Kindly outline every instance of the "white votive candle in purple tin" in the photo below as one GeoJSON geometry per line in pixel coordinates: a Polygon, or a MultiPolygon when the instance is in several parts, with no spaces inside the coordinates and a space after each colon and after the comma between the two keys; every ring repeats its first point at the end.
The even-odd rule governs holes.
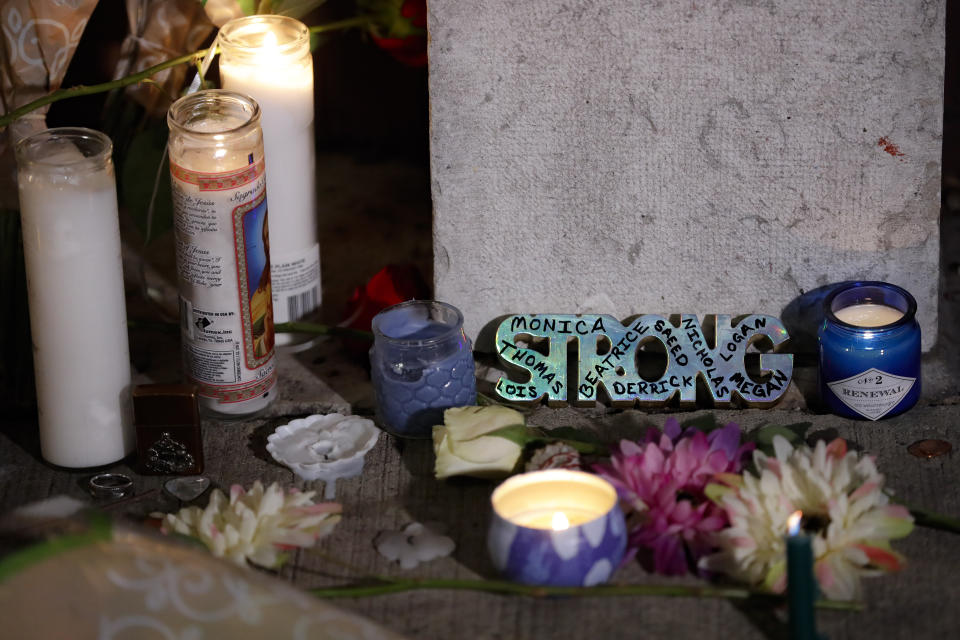
{"type": "Polygon", "coordinates": [[[618,504],[616,491],[610,483],[598,476],[579,471],[554,469],[517,475],[502,483],[492,494],[493,515],[488,535],[488,550],[495,567],[512,581],[528,584],[556,586],[592,586],[608,580],[623,558],[627,535],[624,516],[618,504]]]}

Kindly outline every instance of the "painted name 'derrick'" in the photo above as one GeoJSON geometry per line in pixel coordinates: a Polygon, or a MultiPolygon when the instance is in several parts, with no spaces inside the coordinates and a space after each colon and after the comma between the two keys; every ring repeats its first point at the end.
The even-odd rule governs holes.
{"type": "Polygon", "coordinates": [[[516,402],[535,402],[545,397],[550,405],[593,404],[603,391],[613,406],[664,405],[677,395],[681,406],[692,406],[697,400],[697,379],[701,380],[715,406],[728,406],[738,398],[748,405],[770,405],[787,390],[793,368],[793,354],[759,353],[759,371],[748,374],[745,363],[748,346],[759,339],[769,340],[776,352],[790,337],[779,319],[765,315],[748,315],[732,326],[729,315],[713,315],[715,327],[713,344],[709,342],[697,317],[689,314],[680,315],[678,325],[659,315],[643,315],[625,324],[608,315],[509,315],[498,327],[495,338],[500,359],[510,367],[521,370],[516,379],[529,378],[519,382],[501,376],[496,385],[496,393],[503,399],[516,402]],[[659,376],[638,369],[638,363],[657,351],[667,356],[659,376]],[[568,345],[572,341],[577,353],[576,380],[568,380],[568,345]],[[651,342],[659,342],[663,349],[651,349],[651,342]]]}

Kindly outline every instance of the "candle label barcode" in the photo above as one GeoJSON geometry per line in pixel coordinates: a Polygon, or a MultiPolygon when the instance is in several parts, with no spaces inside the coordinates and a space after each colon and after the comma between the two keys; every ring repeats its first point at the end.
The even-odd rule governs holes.
{"type": "Polygon", "coordinates": [[[871,420],[878,420],[893,410],[910,391],[916,382],[915,378],[894,375],[875,368],[872,368],[849,378],[826,383],[837,398],[855,412],[871,420]]]}
{"type": "Polygon", "coordinates": [[[200,395],[225,403],[240,402],[258,397],[269,391],[276,381],[267,205],[262,155],[260,161],[238,170],[219,173],[200,172],[171,163],[175,234],[180,295],[181,327],[185,370],[188,378],[197,385],[200,395]]]}
{"type": "Polygon", "coordinates": [[[321,300],[320,261],[319,243],[297,253],[271,257],[273,304],[275,322],[288,322],[309,318],[319,308],[321,300]]]}

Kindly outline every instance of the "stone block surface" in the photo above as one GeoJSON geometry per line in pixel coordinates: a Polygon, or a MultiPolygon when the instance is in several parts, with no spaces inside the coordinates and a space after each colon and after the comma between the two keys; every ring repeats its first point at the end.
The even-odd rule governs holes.
{"type": "Polygon", "coordinates": [[[623,318],[635,313],[766,313],[796,320],[791,333],[810,332],[810,292],[846,279],[879,279],[901,284],[917,297],[925,350],[933,346],[937,326],[944,24],[944,0],[880,0],[868,3],[765,1],[635,3],[629,0],[528,1],[492,0],[482,3],[430,0],[431,173],[434,206],[435,296],[462,309],[472,337],[499,314],[599,312],[623,318]]]}

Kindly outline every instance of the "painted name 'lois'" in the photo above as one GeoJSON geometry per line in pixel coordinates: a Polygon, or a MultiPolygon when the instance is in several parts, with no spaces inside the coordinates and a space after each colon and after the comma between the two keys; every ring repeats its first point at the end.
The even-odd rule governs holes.
{"type": "Polygon", "coordinates": [[[679,315],[679,325],[659,315],[643,315],[626,324],[609,315],[524,314],[508,316],[499,325],[495,338],[500,359],[506,364],[527,374],[528,379],[520,383],[501,376],[496,385],[496,393],[503,399],[516,402],[534,402],[546,397],[549,405],[594,404],[603,391],[614,406],[663,405],[678,395],[681,407],[696,403],[698,378],[702,381],[715,406],[728,406],[738,398],[748,405],[771,405],[785,392],[792,376],[793,354],[764,353],[759,355],[759,372],[755,375],[748,374],[745,361],[748,346],[759,339],[768,341],[776,352],[790,337],[779,319],[764,315],[749,315],[733,326],[729,315],[714,315],[716,339],[711,347],[696,315],[679,315]],[[576,380],[568,380],[568,341],[575,341],[578,355],[576,380]],[[652,342],[659,342],[666,357],[665,366],[662,356],[644,346],[652,342]],[[651,375],[640,363],[649,360],[660,373],[651,375]]]}

